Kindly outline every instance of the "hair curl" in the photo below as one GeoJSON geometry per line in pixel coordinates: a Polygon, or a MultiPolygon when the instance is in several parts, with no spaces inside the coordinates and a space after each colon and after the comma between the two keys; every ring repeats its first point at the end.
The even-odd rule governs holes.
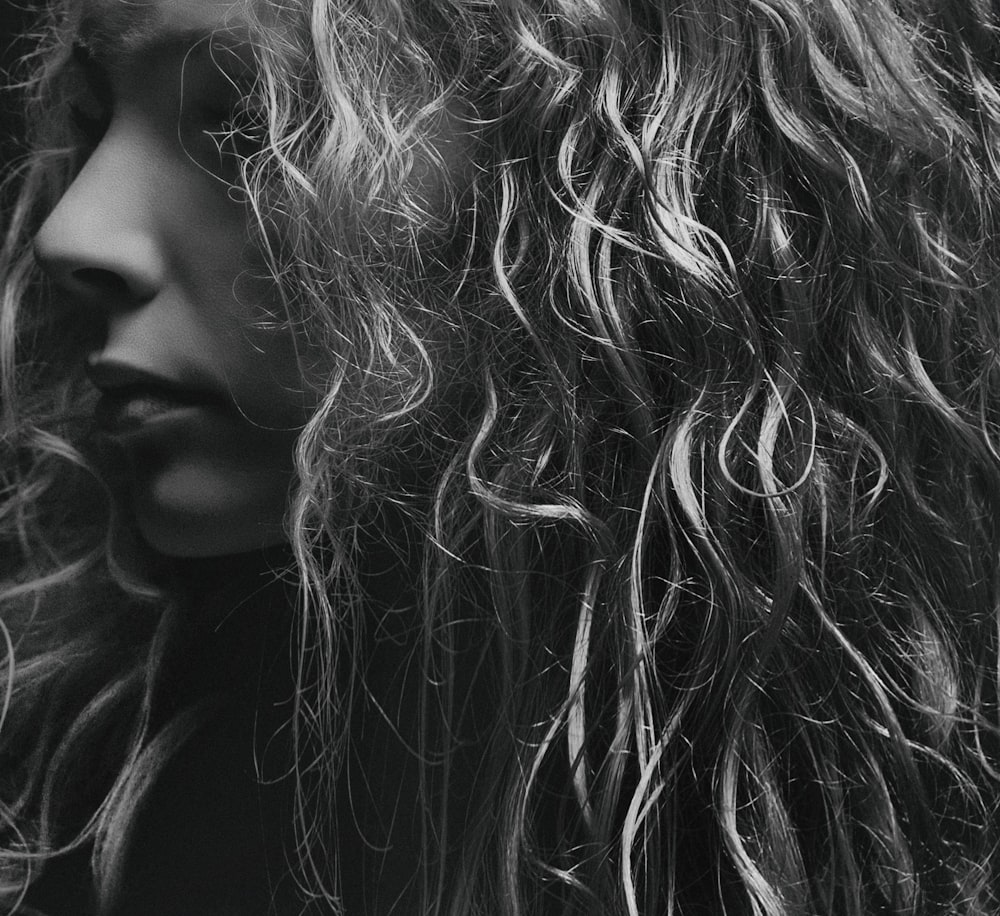
{"type": "MultiPolygon", "coordinates": [[[[438,0],[316,0],[298,7],[249,4],[260,74],[247,110],[265,139],[240,165],[262,244],[299,334],[345,358],[312,370],[325,398],[300,438],[288,526],[298,587],[301,882],[321,901],[336,904],[323,823],[346,742],[347,710],[364,683],[356,662],[363,597],[351,572],[356,540],[389,504],[405,511],[421,545],[422,752],[427,837],[426,912],[515,916],[539,913],[982,914],[997,912],[998,602],[1000,271],[1000,84],[997,12],[990,3],[935,0],[438,0]],[[442,159],[441,124],[461,124],[470,166],[432,207],[414,176],[442,159]],[[475,754],[478,770],[466,836],[447,837],[450,772],[475,754]],[[391,453],[413,454],[433,485],[420,491],[392,469],[391,453]],[[489,702],[488,729],[461,696],[489,702]],[[356,505],[353,529],[327,507],[356,505]]],[[[13,561],[2,593],[9,677],[0,752],[28,765],[3,771],[4,869],[14,896],[26,885],[25,867],[58,849],[51,812],[72,786],[73,764],[120,721],[118,775],[73,843],[97,836],[96,871],[108,899],[141,782],[179,737],[149,735],[148,710],[174,612],[135,618],[135,601],[170,602],[117,567],[115,502],[80,450],[87,398],[62,315],[31,265],[30,239],[79,165],[59,104],[74,16],[55,12],[33,72],[36,134],[10,210],[0,334],[4,396],[2,550],[13,561]]]]}

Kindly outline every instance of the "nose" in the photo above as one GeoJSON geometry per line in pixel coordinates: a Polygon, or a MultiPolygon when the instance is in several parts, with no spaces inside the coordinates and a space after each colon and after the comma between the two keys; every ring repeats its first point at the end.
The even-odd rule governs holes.
{"type": "Polygon", "coordinates": [[[91,155],[36,235],[34,246],[37,263],[71,298],[90,304],[121,307],[152,300],[165,281],[165,265],[156,225],[156,184],[137,138],[109,133],[91,155]]]}

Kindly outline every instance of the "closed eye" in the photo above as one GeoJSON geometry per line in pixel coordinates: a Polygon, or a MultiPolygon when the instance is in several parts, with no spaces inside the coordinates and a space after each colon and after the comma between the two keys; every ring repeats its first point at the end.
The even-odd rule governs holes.
{"type": "Polygon", "coordinates": [[[86,47],[78,44],[74,46],[72,54],[75,74],[78,78],[68,108],[71,123],[86,145],[96,146],[104,136],[110,123],[113,107],[113,96],[110,79],[106,70],[93,57],[86,47]]]}
{"type": "Polygon", "coordinates": [[[223,49],[213,49],[211,54],[200,58],[192,56],[185,62],[184,85],[183,119],[188,128],[196,130],[211,142],[213,151],[219,158],[218,166],[226,175],[233,169],[236,160],[248,158],[263,147],[266,134],[266,120],[254,105],[254,73],[244,66],[241,59],[223,49]]]}
{"type": "Polygon", "coordinates": [[[70,103],[68,107],[71,122],[76,131],[87,144],[95,147],[100,143],[110,124],[110,112],[89,110],[79,103],[70,103]]]}
{"type": "Polygon", "coordinates": [[[266,130],[263,120],[240,102],[230,108],[204,108],[199,116],[203,123],[202,132],[216,143],[220,150],[245,156],[257,151],[262,147],[266,130]]]}

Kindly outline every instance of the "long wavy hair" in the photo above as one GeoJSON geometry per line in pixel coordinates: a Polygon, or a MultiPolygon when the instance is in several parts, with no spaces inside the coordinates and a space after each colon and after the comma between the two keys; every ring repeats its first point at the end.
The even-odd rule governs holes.
{"type": "MultiPolygon", "coordinates": [[[[780,916],[997,912],[1000,625],[1000,18],[991,2],[932,0],[324,0],[272,5],[248,3],[259,70],[231,144],[262,250],[285,295],[284,324],[343,359],[308,370],[324,397],[299,440],[287,525],[296,595],[298,874],[317,906],[338,906],[329,823],[351,706],[365,691],[355,551],[388,511],[403,513],[417,554],[421,625],[412,652],[423,667],[420,730],[425,831],[424,911],[445,916],[720,913],[780,916]],[[442,200],[428,201],[417,173],[442,161],[441,121],[458,126],[466,162],[442,200]],[[461,837],[446,835],[457,767],[475,770],[461,837]]],[[[29,242],[86,155],[68,127],[75,8],[56,2],[27,67],[32,129],[28,154],[9,184],[0,332],[3,399],[2,605],[6,684],[0,726],[3,887],[12,903],[58,850],[91,841],[100,900],[110,905],[140,795],[194,720],[184,714],[156,733],[149,724],[160,662],[183,604],[141,566],[128,521],[86,443],[88,399],[73,322],[34,268],[29,242]],[[73,836],[57,836],[58,815],[96,746],[115,748],[111,776],[73,836]]]]}

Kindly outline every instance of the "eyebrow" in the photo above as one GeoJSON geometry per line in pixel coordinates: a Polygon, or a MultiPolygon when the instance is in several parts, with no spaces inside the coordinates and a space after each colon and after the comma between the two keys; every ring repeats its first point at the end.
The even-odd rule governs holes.
{"type": "Polygon", "coordinates": [[[85,51],[89,58],[109,70],[119,70],[148,55],[191,52],[196,46],[219,40],[218,47],[232,52],[245,64],[242,54],[238,54],[239,36],[227,28],[173,28],[162,26],[152,13],[135,7],[117,7],[113,10],[103,9],[99,15],[92,12],[85,14],[78,26],[74,44],[85,51]]]}

